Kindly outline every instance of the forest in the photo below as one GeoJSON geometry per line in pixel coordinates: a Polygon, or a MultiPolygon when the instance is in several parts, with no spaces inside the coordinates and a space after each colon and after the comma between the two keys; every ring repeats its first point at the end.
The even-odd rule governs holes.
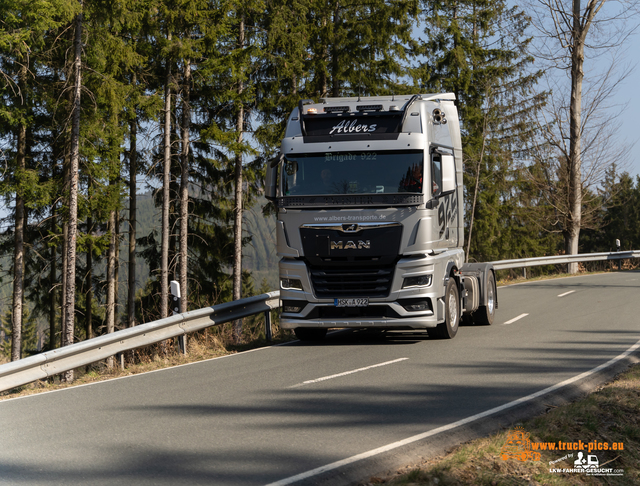
{"type": "MultiPolygon", "coordinates": [[[[610,50],[624,47],[629,32],[616,13],[603,7],[604,0],[575,1],[552,16],[546,0],[529,0],[516,5],[505,0],[321,0],[136,0],[5,0],[0,3],[0,303],[0,355],[12,360],[170,315],[168,281],[177,280],[182,288],[181,312],[273,290],[273,208],[262,196],[265,163],[277,154],[287,116],[302,98],[455,92],[463,130],[465,202],[465,249],[470,262],[615,249],[616,237],[624,249],[639,248],[640,182],[623,170],[627,148],[614,139],[615,124],[603,121],[608,99],[625,75],[607,67],[595,76],[584,50],[600,44],[610,50]]],[[[233,337],[241,343],[244,331],[238,326],[233,337]]]]}

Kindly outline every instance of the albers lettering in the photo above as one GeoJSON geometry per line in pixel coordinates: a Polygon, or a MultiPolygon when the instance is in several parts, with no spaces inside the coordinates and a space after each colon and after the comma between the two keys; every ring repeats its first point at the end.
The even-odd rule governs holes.
{"type": "Polygon", "coordinates": [[[330,250],[347,250],[354,249],[352,250],[370,249],[371,245],[369,240],[364,241],[362,240],[358,240],[357,244],[353,241],[347,241],[346,244],[342,241],[331,241],[330,250]]]}
{"type": "Polygon", "coordinates": [[[373,132],[377,129],[377,124],[373,124],[369,125],[365,124],[358,124],[358,120],[355,119],[351,121],[347,120],[343,120],[332,128],[329,134],[334,134],[335,131],[338,134],[365,133],[368,132],[373,132]]]}

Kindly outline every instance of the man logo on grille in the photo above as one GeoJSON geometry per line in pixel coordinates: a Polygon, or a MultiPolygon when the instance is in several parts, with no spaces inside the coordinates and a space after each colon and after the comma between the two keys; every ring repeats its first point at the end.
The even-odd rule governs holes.
{"type": "Polygon", "coordinates": [[[370,240],[358,240],[357,244],[353,241],[349,241],[345,242],[341,240],[337,241],[331,241],[330,250],[355,250],[370,249],[371,247],[370,240]]]}

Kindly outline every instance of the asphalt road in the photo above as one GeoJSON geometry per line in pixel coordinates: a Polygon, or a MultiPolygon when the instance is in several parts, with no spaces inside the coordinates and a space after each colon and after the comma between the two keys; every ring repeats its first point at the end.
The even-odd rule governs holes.
{"type": "Polygon", "coordinates": [[[505,404],[588,371],[625,352],[640,340],[638,312],[640,273],[627,272],[551,280],[499,288],[499,307],[495,324],[489,327],[462,327],[454,340],[429,340],[423,332],[343,332],[332,334],[321,344],[292,343],[127,378],[0,402],[0,484],[165,485],[259,485],[281,481],[317,468],[441,427],[505,404]]]}

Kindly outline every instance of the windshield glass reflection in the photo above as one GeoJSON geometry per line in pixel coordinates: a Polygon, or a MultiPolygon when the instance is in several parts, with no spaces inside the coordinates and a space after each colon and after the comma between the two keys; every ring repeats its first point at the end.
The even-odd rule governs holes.
{"type": "Polygon", "coordinates": [[[422,193],[423,180],[423,151],[381,152],[367,152],[354,152],[296,155],[286,156],[283,174],[283,190],[285,196],[354,194],[422,193]]]}

